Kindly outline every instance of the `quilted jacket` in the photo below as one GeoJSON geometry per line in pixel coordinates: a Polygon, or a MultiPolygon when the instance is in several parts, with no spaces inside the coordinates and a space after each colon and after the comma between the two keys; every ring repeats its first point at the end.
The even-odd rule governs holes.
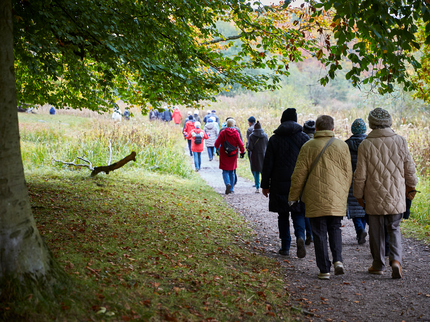
{"type": "MultiPolygon", "coordinates": [[[[335,139],[329,147],[327,148],[310,174],[303,192],[302,200],[305,204],[305,216],[309,218],[327,216],[345,216],[348,193],[352,179],[352,170],[350,152],[347,144],[341,140],[335,139]]],[[[315,132],[314,138],[306,143],[300,151],[294,171],[291,179],[292,183],[289,196],[289,200],[298,200],[303,187],[310,167],[314,160],[330,138],[335,135],[333,131],[324,130],[315,132]]]]}
{"type": "Polygon", "coordinates": [[[204,130],[206,134],[208,134],[209,137],[210,138],[205,141],[206,147],[214,147],[216,139],[217,139],[219,131],[217,124],[213,122],[209,122],[205,125],[204,130]]]}
{"type": "Polygon", "coordinates": [[[374,215],[399,214],[405,212],[406,208],[405,191],[406,193],[406,184],[411,187],[415,187],[418,180],[415,172],[415,165],[408,149],[406,139],[398,135],[390,128],[373,130],[360,145],[358,151],[357,167],[354,176],[353,193],[356,198],[363,198],[365,202],[365,210],[367,214],[374,215]]]}
{"type": "Polygon", "coordinates": [[[274,135],[270,137],[267,147],[264,159],[263,166],[261,187],[264,189],[269,189],[269,211],[274,212],[289,212],[290,210],[288,203],[288,196],[291,184],[291,176],[293,172],[300,149],[310,138],[302,131],[302,126],[293,121],[287,121],[280,124],[280,126],[274,131],[274,135]]]}
{"type": "MultiPolygon", "coordinates": [[[[365,213],[364,209],[360,206],[357,200],[353,195],[353,185],[351,185],[348,196],[347,205],[347,217],[350,219],[358,217],[364,217],[365,213]]],[[[352,136],[345,141],[349,148],[351,156],[352,171],[355,172],[357,160],[358,148],[361,142],[366,138],[366,134],[357,134],[352,136]]]]}

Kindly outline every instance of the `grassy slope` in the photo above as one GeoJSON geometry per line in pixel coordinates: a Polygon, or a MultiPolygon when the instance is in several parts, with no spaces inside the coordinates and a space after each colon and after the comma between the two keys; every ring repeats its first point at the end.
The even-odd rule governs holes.
{"type": "MultiPolygon", "coordinates": [[[[111,320],[115,321],[142,320],[165,320],[169,321],[190,320],[291,320],[290,303],[279,263],[262,256],[260,251],[251,245],[251,232],[240,214],[228,209],[223,199],[202,181],[192,170],[188,162],[189,177],[147,171],[142,167],[130,164],[108,175],[102,174],[90,179],[88,169],[70,169],[48,165],[35,167],[40,160],[34,159],[32,169],[27,168],[26,176],[34,215],[40,232],[54,255],[73,281],[73,287],[67,294],[58,294],[56,302],[46,306],[31,295],[21,303],[0,303],[0,316],[5,320],[41,321],[46,320],[111,320]]],[[[51,140],[39,130],[32,131],[40,145],[51,140]]],[[[34,126],[35,118],[26,116],[21,119],[21,126],[34,126]]],[[[57,133],[49,124],[50,120],[43,122],[46,133],[57,133]]],[[[85,120],[76,121],[79,128],[88,126],[85,120]]],[[[62,135],[70,135],[76,128],[71,131],[66,128],[62,135]]],[[[64,149],[73,149],[71,141],[64,149]]],[[[50,158],[45,151],[41,158],[50,158]]],[[[27,144],[24,135],[23,146],[27,144]]]]}

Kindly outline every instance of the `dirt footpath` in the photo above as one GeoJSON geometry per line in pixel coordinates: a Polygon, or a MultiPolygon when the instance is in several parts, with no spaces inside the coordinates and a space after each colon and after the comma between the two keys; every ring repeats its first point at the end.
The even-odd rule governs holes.
{"type": "MultiPolygon", "coordinates": [[[[396,280],[391,279],[391,269],[388,265],[385,274],[381,276],[370,275],[366,272],[372,261],[368,241],[362,245],[357,245],[353,223],[345,217],[342,222],[343,248],[342,252],[345,269],[345,275],[335,276],[332,269],[331,280],[317,280],[318,269],[316,265],[313,244],[306,246],[307,256],[302,259],[297,258],[295,237],[293,235],[289,258],[277,253],[281,242],[278,237],[277,214],[268,212],[268,199],[261,194],[256,194],[252,182],[239,178],[234,194],[225,196],[226,202],[244,216],[256,233],[255,246],[264,249],[264,254],[278,260],[285,269],[286,286],[291,295],[292,305],[310,313],[306,318],[311,321],[430,321],[430,247],[411,239],[404,238],[402,242],[404,259],[403,266],[404,279],[396,280]]],[[[205,151],[202,155],[202,168],[199,172],[202,178],[220,194],[224,194],[225,188],[217,159],[209,162],[205,151]]]]}

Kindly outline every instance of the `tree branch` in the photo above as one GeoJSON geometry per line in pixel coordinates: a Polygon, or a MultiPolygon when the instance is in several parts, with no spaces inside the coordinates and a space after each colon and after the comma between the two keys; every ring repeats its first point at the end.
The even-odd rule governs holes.
{"type": "Polygon", "coordinates": [[[78,164],[74,163],[74,159],[72,162],[67,162],[60,160],[55,159],[53,155],[52,158],[55,162],[59,162],[66,165],[72,165],[76,167],[87,167],[91,170],[93,171],[95,169],[92,166],[91,162],[87,160],[82,158],[83,157],[78,157],[78,159],[82,160],[90,164],[78,164]]]}
{"type": "Polygon", "coordinates": [[[136,158],[136,152],[133,151],[131,154],[119,161],[115,163],[108,166],[105,166],[95,167],[91,173],[91,175],[92,177],[96,175],[100,172],[104,172],[107,174],[111,171],[113,171],[123,166],[130,161],[136,161],[135,156],[136,158]]]}

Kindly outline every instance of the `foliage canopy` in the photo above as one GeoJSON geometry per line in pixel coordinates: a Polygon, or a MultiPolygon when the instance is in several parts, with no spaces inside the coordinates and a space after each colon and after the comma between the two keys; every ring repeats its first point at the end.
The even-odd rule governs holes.
{"type": "Polygon", "coordinates": [[[106,110],[119,98],[132,105],[185,104],[214,99],[219,92],[238,84],[250,90],[265,90],[278,88],[281,75],[288,75],[289,63],[301,60],[308,56],[315,56],[327,67],[327,75],[320,80],[325,85],[342,67],[339,60],[346,58],[354,62],[346,77],[356,86],[370,82],[378,86],[381,93],[393,91],[392,82],[399,81],[408,89],[413,88],[407,72],[408,63],[417,69],[421,66],[410,53],[430,38],[425,36],[421,42],[415,36],[417,29],[415,22],[420,18],[426,27],[430,17],[429,5],[423,0],[394,0],[388,1],[366,0],[343,1],[329,0],[316,4],[311,0],[300,8],[291,8],[288,1],[277,6],[264,6],[257,1],[252,4],[246,0],[128,1],[119,0],[39,1],[18,0],[13,2],[15,66],[17,83],[18,102],[47,103],[61,107],[85,108],[106,110]],[[216,26],[219,21],[230,22],[238,30],[235,35],[226,35],[216,26]],[[224,50],[236,46],[235,55],[226,55],[224,50]],[[262,70],[256,74],[248,70],[262,70]]]}

